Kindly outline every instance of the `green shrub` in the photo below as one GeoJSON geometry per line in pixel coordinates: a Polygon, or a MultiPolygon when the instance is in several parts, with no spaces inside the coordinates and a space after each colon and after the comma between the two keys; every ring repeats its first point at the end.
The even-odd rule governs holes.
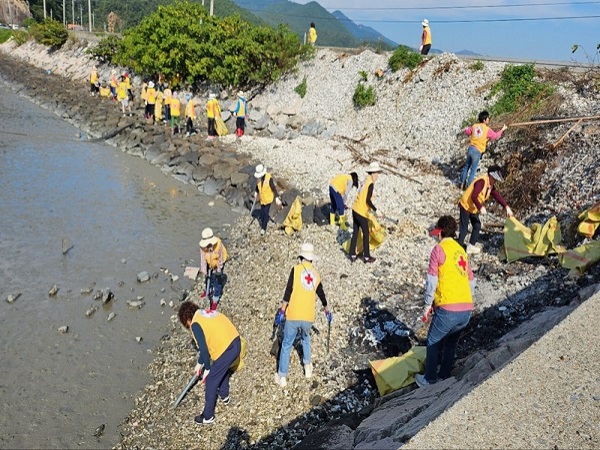
{"type": "Polygon", "coordinates": [[[96,47],[87,50],[88,54],[92,55],[94,58],[102,63],[112,63],[114,58],[118,51],[120,39],[115,35],[110,35],[100,40],[96,47]]]}
{"type": "Polygon", "coordinates": [[[294,91],[302,98],[304,98],[306,94],[307,84],[307,80],[305,75],[302,82],[302,83],[295,87],[294,91]]]}
{"type": "Polygon", "coordinates": [[[359,82],[354,93],[353,98],[353,103],[356,108],[362,108],[368,106],[372,106],[376,104],[377,96],[374,87],[369,85],[367,88],[363,82],[359,82]]]}
{"type": "Polygon", "coordinates": [[[367,82],[368,80],[368,75],[366,71],[362,70],[358,72],[361,80],[361,82],[367,82]]]}
{"type": "Polygon", "coordinates": [[[37,23],[35,19],[31,17],[24,19],[22,23],[22,26],[28,28],[36,24],[37,23]]]}
{"type": "Polygon", "coordinates": [[[12,34],[15,41],[19,46],[27,42],[28,41],[30,36],[28,32],[24,30],[17,30],[12,33],[12,34]]]}
{"type": "Polygon", "coordinates": [[[46,19],[41,23],[36,23],[30,27],[30,33],[38,43],[56,48],[60,48],[67,40],[68,36],[68,31],[63,25],[63,24],[55,20],[50,19],[46,19]]]}
{"type": "Polygon", "coordinates": [[[4,43],[5,42],[11,37],[13,33],[8,29],[0,29],[0,43],[4,43]]]}
{"type": "Polygon", "coordinates": [[[401,68],[405,67],[410,69],[414,69],[422,60],[422,55],[413,51],[408,47],[402,45],[397,47],[387,63],[394,73],[401,68]]]}
{"type": "Polygon", "coordinates": [[[472,63],[469,67],[472,71],[480,71],[484,69],[484,63],[480,60],[475,61],[477,62],[472,63]]]}
{"type": "Polygon", "coordinates": [[[540,101],[549,96],[554,92],[555,88],[548,83],[535,81],[535,70],[533,64],[515,66],[511,65],[506,66],[501,75],[500,81],[493,86],[491,91],[491,95],[502,94],[496,103],[490,110],[490,114],[495,115],[514,112],[522,106],[535,100],[540,101]]]}
{"type": "Polygon", "coordinates": [[[144,18],[139,26],[125,30],[113,61],[120,65],[130,67],[137,73],[144,75],[163,73],[170,82],[177,80],[184,84],[206,82],[227,87],[234,86],[265,85],[279,79],[281,75],[293,69],[298,61],[308,53],[310,46],[301,45],[299,37],[290,31],[289,27],[280,25],[277,29],[265,26],[257,26],[244,21],[237,15],[224,17],[212,16],[199,3],[177,0],[173,3],[159,6],[156,12],[144,18]]]}

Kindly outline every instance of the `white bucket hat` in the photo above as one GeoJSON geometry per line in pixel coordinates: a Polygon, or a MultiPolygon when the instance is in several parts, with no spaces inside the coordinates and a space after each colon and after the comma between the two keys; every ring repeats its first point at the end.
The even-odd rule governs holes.
{"type": "Polygon", "coordinates": [[[309,261],[314,261],[318,259],[315,255],[314,252],[314,248],[312,244],[308,243],[303,243],[300,248],[300,252],[299,256],[309,261]]]}
{"type": "Polygon", "coordinates": [[[200,247],[204,248],[211,244],[215,245],[217,241],[217,238],[215,237],[211,228],[205,228],[202,232],[201,237],[202,235],[202,238],[199,242],[200,247]]]}
{"type": "Polygon", "coordinates": [[[243,91],[239,91],[237,94],[237,95],[239,98],[243,98],[244,97],[244,93],[243,91]]]}
{"type": "Polygon", "coordinates": [[[422,26],[429,26],[429,22],[428,19],[424,19],[422,22],[422,26]]]}
{"type": "Polygon", "coordinates": [[[209,99],[214,99],[216,98],[216,94],[212,93],[209,94],[209,99]]]}
{"type": "Polygon", "coordinates": [[[368,173],[375,173],[382,172],[382,168],[380,166],[378,162],[371,162],[367,168],[366,171],[368,173]]]}
{"type": "Polygon", "coordinates": [[[153,81],[151,81],[148,83],[148,87],[150,88],[154,88],[154,86],[155,86],[153,81]]]}
{"type": "Polygon", "coordinates": [[[262,164],[258,164],[255,169],[255,174],[253,175],[257,178],[261,178],[265,175],[267,171],[265,166],[262,164]]]}

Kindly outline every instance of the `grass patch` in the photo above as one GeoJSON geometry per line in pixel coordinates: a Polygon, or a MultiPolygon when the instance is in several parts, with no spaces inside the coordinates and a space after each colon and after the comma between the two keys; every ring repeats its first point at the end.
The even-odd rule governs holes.
{"type": "Polygon", "coordinates": [[[373,86],[366,86],[363,82],[359,82],[354,93],[353,98],[353,103],[356,108],[362,108],[368,106],[374,106],[377,100],[377,96],[375,90],[373,86]]]}
{"type": "Polygon", "coordinates": [[[401,68],[405,67],[411,69],[416,68],[422,59],[422,55],[413,51],[409,48],[405,46],[398,46],[390,58],[388,62],[389,67],[395,72],[401,68]]]}
{"type": "Polygon", "coordinates": [[[469,68],[470,70],[475,71],[480,71],[484,69],[484,64],[481,60],[477,60],[477,61],[470,65],[469,68]]]}
{"type": "Polygon", "coordinates": [[[299,85],[294,88],[294,91],[302,98],[304,98],[306,94],[307,86],[307,79],[305,75],[303,79],[303,80],[299,85]]]}

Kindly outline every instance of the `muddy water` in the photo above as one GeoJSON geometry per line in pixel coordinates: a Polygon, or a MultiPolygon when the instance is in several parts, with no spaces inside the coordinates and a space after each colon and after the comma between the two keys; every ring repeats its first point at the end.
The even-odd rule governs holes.
{"type": "Polygon", "coordinates": [[[225,204],[202,195],[193,187],[183,185],[140,159],[128,156],[105,144],[84,143],[76,138],[77,130],[52,114],[0,87],[0,448],[106,448],[117,442],[119,423],[132,407],[134,396],[149,380],[146,369],[174,311],[167,306],[161,307],[160,300],[179,302],[185,289],[191,288],[192,282],[183,277],[184,266],[199,264],[198,243],[202,228],[209,225],[226,237],[227,227],[236,217],[225,204]],[[80,292],[91,287],[95,290],[110,287],[116,298],[105,306],[91,294],[80,292]],[[136,276],[141,270],[158,276],[147,283],[138,283],[136,276]],[[139,310],[129,308],[126,302],[144,296],[145,306],[139,310]],[[180,278],[174,283],[160,268],[165,268],[180,278]],[[5,301],[8,295],[17,293],[21,296],[11,305],[5,301]],[[99,310],[89,318],[84,313],[94,304],[99,310]],[[47,293],[54,284],[59,292],[51,298],[47,293]],[[97,438],[93,432],[104,424],[104,432],[97,438]],[[56,330],[63,325],[70,327],[66,335],[56,330]],[[110,322],[106,319],[112,311],[117,316],[110,322]],[[69,251],[63,256],[63,238],[69,251]]]}

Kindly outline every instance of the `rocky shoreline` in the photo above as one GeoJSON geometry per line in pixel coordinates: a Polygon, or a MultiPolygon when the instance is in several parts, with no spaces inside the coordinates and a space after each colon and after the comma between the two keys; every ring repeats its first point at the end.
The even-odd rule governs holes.
{"type": "MultiPolygon", "coordinates": [[[[504,64],[487,62],[485,70],[476,73],[453,55],[436,56],[414,72],[401,71],[377,81],[378,107],[356,112],[351,106],[351,96],[361,69],[370,73],[386,64],[386,56],[365,52],[358,55],[336,54],[325,49],[293,75],[253,99],[253,109],[268,113],[269,122],[281,125],[262,135],[259,131],[238,141],[227,138],[211,142],[168,137],[161,128],[138,121],[108,142],[128,152],[143,157],[187,182],[195,181],[207,193],[207,180],[214,180],[212,194],[220,192],[233,207],[245,206],[255,161],[264,161],[287,192],[303,196],[305,207],[326,202],[328,181],[334,174],[356,170],[363,179],[366,160],[379,160],[391,170],[376,183],[376,204],[398,223],[387,226],[387,241],[375,253],[376,265],[350,264],[339,246],[350,233],[310,224],[291,237],[271,227],[263,239],[248,215],[233,228],[226,246],[235,258],[227,267],[229,279],[220,308],[232,318],[249,344],[246,368],[232,379],[232,404],[217,409],[217,424],[198,430],[192,421],[203,401],[202,388],[195,388],[175,412],[170,407],[190,376],[195,356],[189,337],[171,316],[171,328],[149,369],[155,380],[138,396],[135,408],[123,423],[121,448],[291,448],[329,421],[328,436],[338,437],[339,447],[373,448],[387,438],[389,446],[400,445],[489,374],[498,369],[540,336],[530,334],[515,347],[515,334],[498,339],[551,305],[561,311],[537,323],[555,324],[573,308],[569,306],[581,289],[598,282],[600,271],[596,266],[583,279],[569,280],[553,258],[505,264],[496,257],[502,237],[492,233],[483,236],[486,252],[472,260],[477,270],[476,313],[459,349],[458,383],[440,384],[437,395],[428,396],[415,390],[405,416],[407,429],[393,434],[385,425],[385,404],[404,403],[408,397],[379,399],[367,361],[405,352],[413,343],[396,331],[414,329],[423,336],[417,325],[422,303],[422,283],[432,242],[426,233],[440,214],[456,214],[458,162],[463,158],[464,144],[459,137],[461,122],[473,112],[486,106],[485,91],[464,98],[466,88],[486,85],[497,77],[504,64]],[[271,381],[276,365],[269,353],[272,321],[301,242],[310,241],[321,258],[317,265],[334,312],[330,354],[325,354],[325,318],[318,317],[312,343],[315,375],[311,381],[303,378],[297,358],[293,355],[288,387],[283,390],[271,381]],[[288,135],[289,118],[310,117],[319,133],[288,135]],[[292,89],[307,74],[308,96],[299,102],[292,89]],[[416,411],[430,411],[412,423],[416,411]],[[376,404],[381,405],[367,421],[376,404]],[[445,402],[433,401],[445,395],[445,402]]],[[[65,78],[12,61],[0,69],[2,78],[16,89],[75,124],[95,138],[129,124],[132,119],[121,117],[115,104],[89,97],[86,70],[81,68],[80,84],[67,92],[65,78]]],[[[549,190],[546,204],[529,213],[542,217],[556,211],[573,214],[573,206],[560,197],[565,185],[580,183],[580,192],[570,192],[570,201],[586,204],[597,198],[598,173],[570,174],[570,158],[594,156],[596,135],[589,129],[569,139],[576,150],[560,171],[547,170],[547,183],[557,188],[549,190]]],[[[599,109],[598,99],[581,97],[565,88],[564,111],[584,115],[599,109]]],[[[544,130],[547,141],[556,140],[565,130],[560,127],[544,130]]],[[[508,136],[497,145],[504,152],[515,151],[508,136]]],[[[190,296],[199,302],[199,287],[190,296]]],[[[321,436],[312,445],[330,441],[321,436]]],[[[22,49],[23,54],[42,50],[22,49]]]]}

